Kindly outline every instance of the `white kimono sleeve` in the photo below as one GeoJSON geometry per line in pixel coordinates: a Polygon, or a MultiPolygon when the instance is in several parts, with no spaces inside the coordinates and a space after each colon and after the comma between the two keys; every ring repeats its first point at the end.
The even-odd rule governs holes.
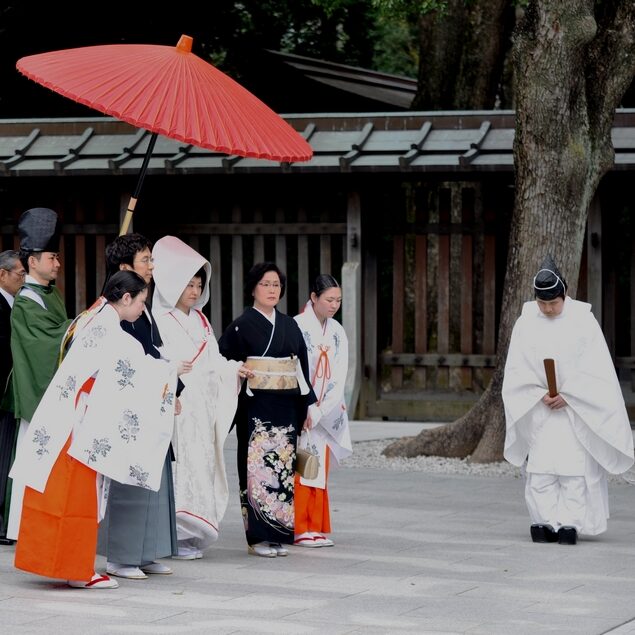
{"type": "Polygon", "coordinates": [[[529,450],[529,426],[533,415],[533,411],[547,392],[546,378],[537,374],[527,355],[523,330],[523,317],[517,320],[512,332],[504,373],[502,396],[504,404],[506,423],[506,435],[504,449],[504,458],[514,465],[521,466],[526,460],[529,450]]]}

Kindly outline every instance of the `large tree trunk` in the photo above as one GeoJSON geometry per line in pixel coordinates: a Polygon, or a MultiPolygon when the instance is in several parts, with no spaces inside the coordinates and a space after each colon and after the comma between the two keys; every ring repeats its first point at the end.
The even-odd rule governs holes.
{"type": "Polygon", "coordinates": [[[419,72],[418,91],[411,108],[418,110],[490,109],[496,106],[502,80],[504,59],[509,47],[514,13],[510,0],[477,0],[469,2],[462,0],[448,0],[446,12],[434,11],[419,18],[419,72]]]}
{"type": "Polygon", "coordinates": [[[505,432],[500,394],[504,364],[512,328],[524,302],[532,297],[532,278],[545,254],[552,254],[569,283],[570,295],[575,296],[588,209],[601,177],[613,165],[614,153],[610,137],[614,112],[635,74],[635,2],[628,0],[606,1],[595,5],[594,0],[531,0],[516,34],[514,52],[517,108],[514,153],[516,173],[515,201],[499,331],[497,367],[490,386],[472,410],[453,424],[422,433],[413,439],[396,441],[383,452],[387,455],[414,455],[471,456],[473,461],[487,462],[501,459],[505,432]]]}

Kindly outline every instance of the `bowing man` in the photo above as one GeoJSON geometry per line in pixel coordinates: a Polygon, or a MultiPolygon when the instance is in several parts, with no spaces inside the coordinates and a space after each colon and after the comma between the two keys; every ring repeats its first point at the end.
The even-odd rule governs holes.
{"type": "Polygon", "coordinates": [[[607,530],[608,510],[607,473],[618,474],[625,472],[634,462],[632,433],[616,373],[602,332],[587,303],[574,300],[567,295],[567,284],[552,258],[547,256],[533,280],[534,301],[526,302],[513,330],[507,358],[502,392],[506,419],[505,459],[518,467],[527,461],[525,497],[531,520],[530,534],[534,542],[557,542],[567,545],[576,544],[579,534],[596,535],[607,530]],[[555,359],[557,394],[549,396],[544,359],[555,359]]]}

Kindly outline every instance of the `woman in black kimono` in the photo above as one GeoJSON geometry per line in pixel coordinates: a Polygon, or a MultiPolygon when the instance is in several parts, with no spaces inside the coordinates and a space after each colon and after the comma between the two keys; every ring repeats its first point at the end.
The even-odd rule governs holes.
{"type": "Polygon", "coordinates": [[[295,455],[297,436],[306,418],[308,405],[316,401],[309,376],[306,346],[300,330],[293,318],[279,312],[275,308],[285,291],[286,277],[273,262],[255,264],[246,276],[245,293],[253,297],[254,304],[228,326],[219,342],[220,353],[229,359],[246,361],[248,357],[265,358],[252,363],[264,362],[272,366],[284,358],[298,368],[296,376],[284,378],[274,371],[273,375],[259,377],[265,387],[250,389],[246,382],[242,387],[234,421],[238,440],[237,459],[242,512],[249,553],[265,557],[286,556],[288,551],[284,545],[294,543],[294,514],[293,493],[295,469],[295,455]]]}

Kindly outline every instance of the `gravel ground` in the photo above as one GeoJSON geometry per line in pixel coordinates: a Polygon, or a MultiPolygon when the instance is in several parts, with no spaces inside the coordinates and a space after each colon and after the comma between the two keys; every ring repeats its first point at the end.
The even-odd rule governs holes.
{"type": "MultiPolygon", "coordinates": [[[[413,458],[387,458],[381,454],[382,450],[390,444],[394,439],[384,439],[380,440],[357,442],[353,444],[353,455],[342,462],[341,467],[346,468],[375,468],[406,472],[415,471],[442,474],[472,475],[477,476],[522,478],[523,470],[505,462],[501,462],[485,464],[470,463],[468,459],[447,458],[432,456],[421,456],[413,458]]],[[[635,484],[635,470],[631,470],[623,476],[609,475],[609,482],[625,485],[635,484]]]]}

